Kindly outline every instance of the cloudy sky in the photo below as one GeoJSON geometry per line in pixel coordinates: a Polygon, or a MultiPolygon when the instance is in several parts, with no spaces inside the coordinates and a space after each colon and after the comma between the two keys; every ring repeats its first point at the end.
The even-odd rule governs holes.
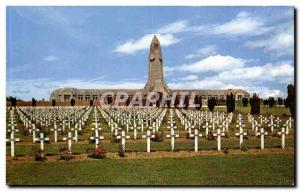
{"type": "Polygon", "coordinates": [[[143,88],[147,80],[148,56],[149,46],[154,33],[161,42],[164,60],[164,71],[167,84],[172,88],[216,89],[241,88],[251,93],[256,92],[262,97],[275,96],[286,96],[286,88],[288,83],[294,83],[294,32],[293,7],[7,7],[7,80],[6,96],[15,96],[22,99],[41,98],[49,99],[52,90],[62,87],[89,88],[143,88]]]}

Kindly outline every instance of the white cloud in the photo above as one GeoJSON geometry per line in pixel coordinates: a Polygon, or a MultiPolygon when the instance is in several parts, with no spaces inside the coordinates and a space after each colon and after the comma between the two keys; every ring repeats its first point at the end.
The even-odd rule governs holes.
{"type": "Polygon", "coordinates": [[[168,66],[167,71],[181,71],[195,73],[207,72],[211,71],[216,72],[227,70],[231,70],[233,68],[240,68],[244,66],[246,61],[245,60],[240,58],[237,58],[230,56],[216,55],[214,56],[210,56],[206,58],[196,62],[189,64],[184,64],[180,66],[174,67],[169,67],[168,66]]]}
{"type": "Polygon", "coordinates": [[[181,80],[185,81],[196,80],[198,79],[198,76],[194,75],[190,75],[185,77],[184,77],[179,80],[181,80]]]}
{"type": "MultiPolygon", "coordinates": [[[[140,38],[135,40],[130,40],[125,43],[118,46],[117,47],[114,51],[119,53],[128,54],[133,54],[137,52],[138,51],[143,50],[149,48],[150,45],[154,34],[147,34],[140,38]]],[[[180,41],[180,40],[175,37],[171,34],[156,34],[156,35],[160,42],[161,46],[165,46],[166,47],[170,45],[174,44],[180,41]]]]}
{"type": "Polygon", "coordinates": [[[58,58],[54,56],[47,56],[42,59],[45,61],[50,62],[58,60],[58,58]]]}
{"type": "Polygon", "coordinates": [[[187,28],[187,21],[185,20],[182,20],[174,22],[162,27],[161,28],[157,30],[157,33],[165,34],[166,33],[176,33],[185,31],[187,28]]]}
{"type": "Polygon", "coordinates": [[[294,53],[294,33],[293,24],[290,24],[290,25],[278,31],[270,37],[266,39],[262,39],[253,41],[247,41],[245,45],[250,48],[253,49],[257,48],[261,48],[266,52],[270,52],[274,54],[276,56],[293,55],[294,53]]]}
{"type": "Polygon", "coordinates": [[[77,79],[73,79],[57,81],[48,79],[25,79],[27,80],[22,80],[8,81],[6,85],[7,90],[6,91],[6,96],[12,96],[23,99],[29,100],[33,97],[39,99],[43,98],[47,100],[49,99],[51,92],[55,89],[60,88],[64,88],[71,87],[69,88],[90,89],[140,89],[144,87],[145,83],[137,81],[136,82],[132,81],[126,81],[124,80],[117,82],[100,81],[96,79],[83,80],[77,79]]]}
{"type": "Polygon", "coordinates": [[[236,18],[228,22],[218,25],[213,26],[211,30],[214,34],[235,35],[250,35],[248,36],[258,35],[266,32],[270,30],[271,29],[270,27],[266,27],[263,19],[258,17],[254,17],[252,16],[248,13],[243,11],[238,13],[236,18]]]}
{"type": "Polygon", "coordinates": [[[205,47],[200,49],[193,53],[189,54],[185,56],[186,59],[190,59],[199,57],[203,57],[217,54],[216,47],[212,45],[209,45],[205,47]]]}
{"type": "Polygon", "coordinates": [[[247,83],[251,82],[262,83],[266,81],[275,81],[278,83],[287,83],[293,81],[294,73],[294,67],[292,63],[287,61],[286,62],[276,63],[278,64],[273,64],[269,63],[261,66],[253,66],[241,68],[234,69],[226,71],[221,72],[215,77],[222,81],[235,83],[233,82],[243,82],[247,83]]]}

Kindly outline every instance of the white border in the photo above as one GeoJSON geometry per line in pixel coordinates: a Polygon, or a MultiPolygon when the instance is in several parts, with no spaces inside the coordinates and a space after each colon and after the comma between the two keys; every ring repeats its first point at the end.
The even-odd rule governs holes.
{"type": "MultiPolygon", "coordinates": [[[[165,0],[109,0],[105,1],[101,0],[22,0],[0,0],[0,40],[1,44],[0,49],[1,64],[0,65],[0,81],[1,79],[0,88],[1,92],[0,95],[1,105],[3,106],[0,113],[1,125],[2,129],[0,134],[2,143],[3,143],[0,150],[1,158],[2,159],[1,164],[0,178],[1,182],[0,189],[2,190],[13,189],[19,189],[23,190],[32,189],[38,189],[49,190],[56,189],[60,190],[71,189],[75,190],[90,189],[99,189],[94,187],[82,188],[67,188],[69,187],[59,188],[56,187],[52,188],[31,187],[29,188],[7,187],[6,185],[5,146],[5,124],[5,120],[6,90],[6,6],[39,6],[37,5],[46,6],[96,6],[94,5],[101,6],[294,6],[297,8],[299,8],[300,1],[292,0],[197,0],[171,0],[173,1],[165,0]]],[[[172,188],[172,190],[178,190],[183,188],[172,188]]],[[[299,175],[296,177],[298,178],[297,182],[299,185],[299,175]]],[[[297,108],[299,108],[299,100],[297,103],[297,108]]],[[[297,26],[299,23],[299,19],[297,19],[297,26]]],[[[299,55],[299,48],[296,54],[299,55]]],[[[299,118],[298,117],[296,121],[299,122],[299,118]]],[[[299,37],[299,31],[297,35],[299,39],[299,37]]],[[[294,43],[298,44],[298,40],[294,43]]],[[[299,91],[297,91],[297,95],[299,95],[299,91]]],[[[106,190],[108,188],[101,188],[106,190]]],[[[297,79],[297,85],[299,82],[297,79]]],[[[297,127],[299,127],[298,123],[297,124],[297,127]]],[[[299,129],[297,136],[298,138],[299,129]]],[[[125,189],[123,188],[117,188],[120,189],[125,189]]],[[[298,14],[299,16],[299,9],[298,14]]]]}

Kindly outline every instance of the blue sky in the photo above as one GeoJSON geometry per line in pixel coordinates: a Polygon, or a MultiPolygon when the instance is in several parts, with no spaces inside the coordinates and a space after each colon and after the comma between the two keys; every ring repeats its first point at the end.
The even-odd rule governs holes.
{"type": "Polygon", "coordinates": [[[257,92],[261,97],[276,96],[286,96],[286,88],[288,83],[294,83],[294,11],[293,7],[45,7],[38,6],[34,7],[7,7],[7,82],[6,95],[15,96],[22,99],[41,98],[49,99],[52,90],[62,87],[87,88],[143,88],[147,80],[148,54],[151,39],[155,33],[161,42],[164,60],[164,71],[167,84],[172,88],[215,89],[242,88],[250,93],[257,92]]]}

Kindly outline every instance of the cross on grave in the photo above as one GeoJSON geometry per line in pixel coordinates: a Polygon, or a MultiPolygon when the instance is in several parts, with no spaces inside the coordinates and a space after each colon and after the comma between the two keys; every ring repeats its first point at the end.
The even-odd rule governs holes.
{"type": "Polygon", "coordinates": [[[267,127],[270,127],[272,133],[274,131],[274,127],[276,127],[276,124],[272,123],[267,125],[269,126],[267,127]]]}
{"type": "Polygon", "coordinates": [[[146,135],[142,135],[142,138],[146,138],[147,140],[147,152],[150,152],[150,144],[151,140],[149,139],[154,138],[155,138],[155,135],[152,135],[150,130],[147,130],[147,134],[146,135]]]}
{"type": "Polygon", "coordinates": [[[272,115],[268,118],[270,118],[271,125],[273,122],[273,120],[276,118],[272,115]]]}
{"type": "Polygon", "coordinates": [[[278,135],[281,135],[281,147],[284,148],[285,148],[285,137],[287,133],[286,132],[284,126],[282,129],[281,127],[281,132],[278,132],[278,135]]]}
{"type": "Polygon", "coordinates": [[[126,139],[129,139],[131,137],[127,135],[125,135],[125,131],[122,131],[120,136],[119,134],[117,137],[117,139],[121,139],[122,150],[125,152],[125,143],[126,139]]]}
{"type": "Polygon", "coordinates": [[[256,122],[258,121],[255,121],[254,124],[254,128],[255,134],[261,126],[261,125],[256,122]]]}
{"type": "Polygon", "coordinates": [[[140,129],[140,127],[138,127],[135,125],[132,127],[130,128],[134,130],[134,139],[138,138],[137,137],[137,129],[140,129]]]}
{"type": "Polygon", "coordinates": [[[117,124],[116,125],[113,129],[114,129],[114,135],[117,136],[118,134],[118,130],[122,130],[122,128],[118,127],[117,124]]]}
{"type": "Polygon", "coordinates": [[[175,134],[174,130],[175,129],[171,128],[171,133],[168,135],[166,135],[167,138],[171,138],[171,151],[174,151],[175,145],[175,138],[178,138],[179,136],[179,134],[175,134]]]}
{"type": "Polygon", "coordinates": [[[63,140],[66,141],[67,139],[68,143],[68,148],[70,155],[71,153],[72,140],[74,139],[72,136],[72,132],[69,131],[68,133],[68,137],[63,137],[63,140]]]}
{"type": "Polygon", "coordinates": [[[11,152],[11,157],[15,157],[15,142],[17,142],[21,140],[19,138],[15,138],[14,135],[14,133],[11,133],[10,135],[10,139],[6,139],[7,142],[10,142],[11,152]]]}
{"type": "Polygon", "coordinates": [[[236,136],[239,136],[240,143],[240,147],[242,145],[243,141],[243,136],[246,136],[247,134],[247,132],[243,132],[243,128],[241,126],[239,129],[239,133],[235,133],[236,136]]]}
{"type": "Polygon", "coordinates": [[[287,124],[283,124],[283,127],[286,129],[285,132],[288,136],[289,133],[289,129],[287,124]]]}
{"type": "Polygon", "coordinates": [[[7,131],[14,134],[15,132],[19,132],[19,129],[14,128],[18,126],[14,124],[9,124],[7,125],[11,127],[12,128],[7,130],[7,131]]]}
{"type": "Polygon", "coordinates": [[[258,131],[256,134],[257,137],[259,135],[261,138],[261,149],[264,149],[264,139],[265,135],[268,135],[268,132],[264,131],[264,128],[261,128],[259,133],[258,131]]]}
{"type": "Polygon", "coordinates": [[[279,117],[277,117],[275,121],[276,121],[277,125],[277,127],[280,127],[280,123],[281,121],[279,117]]]}
{"type": "Polygon", "coordinates": [[[217,145],[218,143],[217,149],[220,150],[221,150],[221,137],[226,135],[225,134],[223,131],[222,133],[220,129],[217,129],[217,133],[214,133],[213,136],[217,137],[217,145]]]}
{"type": "Polygon", "coordinates": [[[78,130],[81,130],[78,128],[78,124],[76,123],[74,128],[71,129],[71,131],[75,131],[75,134],[74,139],[77,143],[78,139],[78,130]]]}
{"type": "Polygon", "coordinates": [[[44,141],[49,141],[49,138],[48,137],[44,137],[44,134],[42,133],[40,133],[40,138],[36,138],[35,141],[40,141],[40,147],[43,152],[44,150],[44,141]]]}
{"type": "Polygon", "coordinates": [[[261,115],[259,116],[260,122],[261,125],[263,123],[262,119],[263,121],[263,116],[261,115]]]}
{"type": "Polygon", "coordinates": [[[95,140],[95,147],[96,149],[99,145],[99,141],[104,139],[104,137],[102,136],[97,136],[99,135],[92,137],[90,137],[91,140],[95,140]]]}
{"type": "Polygon", "coordinates": [[[194,127],[195,126],[192,126],[189,122],[187,129],[188,127],[189,138],[191,136],[192,132],[191,132],[194,127]]]}
{"type": "Polygon", "coordinates": [[[268,123],[268,120],[266,116],[263,120],[263,123],[266,124],[268,123]]]}
{"type": "Polygon", "coordinates": [[[195,146],[195,152],[198,152],[198,141],[199,137],[202,137],[202,135],[203,134],[199,133],[198,129],[195,129],[195,133],[190,135],[190,137],[194,137],[194,141],[195,143],[194,148],[195,146]]]}
{"type": "Polygon", "coordinates": [[[207,138],[208,135],[208,129],[210,126],[209,127],[208,123],[207,121],[205,126],[202,127],[205,128],[205,134],[207,138]]]}
{"type": "Polygon", "coordinates": [[[62,130],[59,128],[58,129],[55,122],[54,124],[54,128],[49,129],[52,131],[54,131],[54,141],[57,142],[57,132],[62,130]]]}

